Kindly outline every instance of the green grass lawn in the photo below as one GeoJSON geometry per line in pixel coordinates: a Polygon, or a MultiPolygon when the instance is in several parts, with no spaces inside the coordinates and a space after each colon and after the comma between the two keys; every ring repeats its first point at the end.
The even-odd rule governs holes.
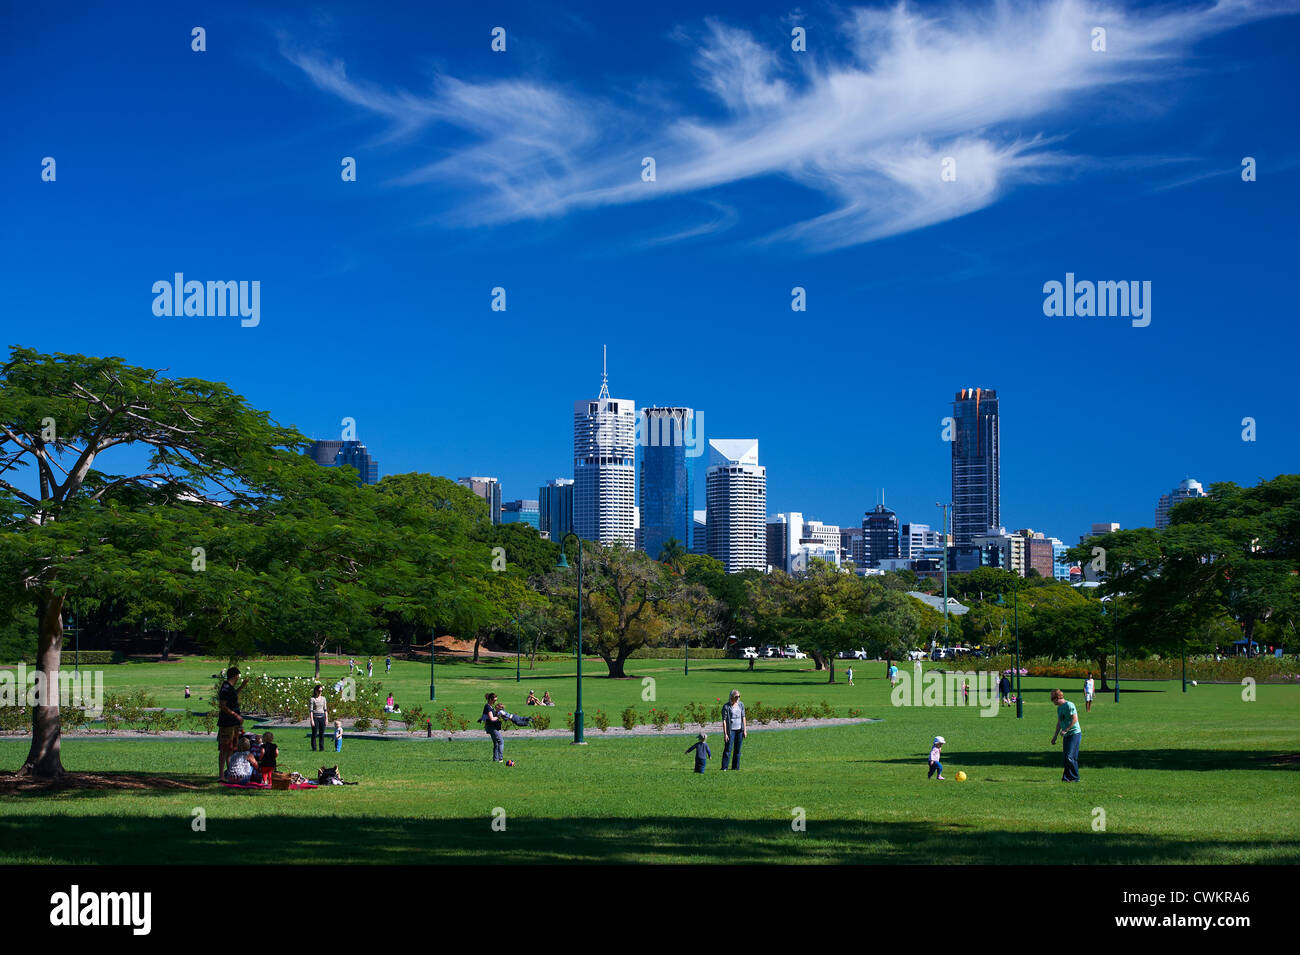
{"type": "MultiPolygon", "coordinates": [[[[199,791],[88,792],[0,797],[0,862],[62,862],[663,862],[1210,863],[1300,863],[1300,796],[1292,754],[1300,753],[1300,688],[1259,686],[1257,702],[1243,703],[1239,686],[1199,686],[1182,695],[1178,683],[1133,683],[1119,705],[1103,695],[1083,719],[1082,783],[1062,785],[1047,680],[1026,680],[1025,720],[1017,721],[1011,708],[984,719],[974,707],[892,707],[881,663],[855,665],[857,686],[828,685],[803,662],[761,662],[753,674],[739,661],[701,661],[683,678],[680,661],[634,661],[630,680],[587,679],[584,686],[589,746],[508,734],[506,750],[515,768],[492,764],[487,738],[351,740],[327,760],[362,785],[303,792],[244,792],[206,783],[199,791]],[[685,736],[623,738],[594,730],[589,714],[604,707],[615,726],[623,706],[678,708],[688,701],[713,701],[734,685],[749,699],[772,704],[827,701],[885,721],[851,726],[751,733],[741,773],[720,773],[721,733],[711,730],[715,755],[705,776],[693,775],[685,736]],[[926,754],[934,734],[945,735],[945,783],[926,782],[926,754]],[[655,677],[656,703],[642,701],[642,676],[655,677]],[[794,809],[806,815],[806,832],[791,830],[794,809]],[[206,832],[192,830],[195,809],[206,813],[206,832]],[[491,828],[496,809],[505,810],[505,832],[491,828]],[[1098,808],[1105,813],[1105,831],[1094,830],[1098,808]]],[[[200,781],[217,769],[214,738],[67,739],[62,748],[67,769],[138,772],[200,781]]],[[[572,663],[546,664],[516,688],[512,662],[439,664],[437,700],[473,717],[490,688],[514,707],[530,688],[557,696],[556,726],[572,708],[572,663]]],[[[183,684],[206,691],[214,663],[106,666],[109,689],[149,688],[165,706],[183,706],[183,684]]],[[[400,702],[428,704],[428,666],[398,663],[386,683],[400,702]]],[[[279,733],[282,768],[310,771],[325,760],[310,752],[305,730],[279,733]]],[[[17,769],[27,751],[26,739],[0,739],[0,768],[17,769]]],[[[311,673],[305,662],[267,664],[271,673],[311,673]]],[[[1067,695],[1082,707],[1081,692],[1066,684],[1067,695]]]]}

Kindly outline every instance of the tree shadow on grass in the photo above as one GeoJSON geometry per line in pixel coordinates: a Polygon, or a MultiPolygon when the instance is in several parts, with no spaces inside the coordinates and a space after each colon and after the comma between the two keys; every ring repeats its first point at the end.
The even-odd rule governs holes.
{"type": "MultiPolygon", "coordinates": [[[[336,813],[320,818],[265,816],[231,819],[208,815],[205,832],[192,832],[189,811],[166,817],[113,817],[54,814],[0,817],[0,861],[31,857],[69,863],[182,864],[368,863],[373,864],[457,863],[521,864],[691,862],[719,864],[851,863],[947,864],[956,854],[965,863],[1097,863],[1116,864],[1189,863],[1240,860],[1243,843],[1219,839],[1094,832],[1084,823],[1078,832],[1033,832],[978,828],[940,821],[880,822],[809,818],[807,832],[792,834],[789,819],[719,820],[664,816],[626,819],[536,818],[507,814],[505,831],[493,831],[491,817],[421,820],[346,814],[345,805],[335,800],[336,813]]],[[[1296,843],[1260,842],[1271,863],[1300,864],[1300,847],[1296,843]]],[[[317,800],[334,794],[306,793],[317,800]]]]}
{"type": "MultiPolygon", "coordinates": [[[[1289,758],[1289,754],[1273,751],[1253,751],[1202,749],[1088,750],[1086,734],[1079,757],[1081,773],[1091,769],[1148,769],[1170,771],[1280,770],[1299,771],[1300,764],[1289,758]]],[[[1059,746],[1049,747],[1045,739],[1043,751],[984,751],[944,754],[945,771],[955,772],[959,768],[998,766],[1018,766],[1061,769],[1062,757],[1059,746]]],[[[927,759],[924,753],[911,758],[870,760],[874,762],[889,764],[908,764],[927,759]]]]}

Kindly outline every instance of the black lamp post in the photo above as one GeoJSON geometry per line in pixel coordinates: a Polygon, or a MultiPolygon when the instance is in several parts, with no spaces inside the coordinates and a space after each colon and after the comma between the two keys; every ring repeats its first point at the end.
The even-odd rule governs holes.
{"type": "Polygon", "coordinates": [[[564,550],[564,546],[570,536],[577,540],[577,664],[576,687],[576,707],[574,715],[574,745],[584,745],[584,716],[582,706],[582,580],[583,572],[582,549],[582,538],[573,532],[568,532],[561,540],[561,554],[557,567],[566,570],[569,566],[564,550]]]}
{"type": "MultiPolygon", "coordinates": [[[[1015,653],[1016,695],[1016,705],[1017,719],[1023,719],[1023,695],[1021,684],[1020,645],[1018,627],[1018,576],[1013,576],[1013,618],[1016,648],[1015,653]]],[[[998,603],[1005,606],[1004,596],[999,595],[998,603]]]]}
{"type": "Polygon", "coordinates": [[[434,669],[435,647],[435,642],[436,628],[431,628],[430,658],[430,673],[429,698],[431,702],[436,701],[434,669]]]}

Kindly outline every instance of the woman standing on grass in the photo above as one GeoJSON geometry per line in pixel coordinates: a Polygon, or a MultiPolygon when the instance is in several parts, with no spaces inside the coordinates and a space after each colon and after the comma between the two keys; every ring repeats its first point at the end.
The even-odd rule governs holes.
{"type": "Polygon", "coordinates": [[[316,751],[318,738],[320,751],[325,751],[325,730],[328,718],[328,705],[323,693],[323,688],[322,684],[316,684],[310,701],[311,741],[312,751],[316,751]]]}
{"type": "Polygon", "coordinates": [[[484,723],[485,730],[492,739],[493,743],[493,761],[499,763],[504,760],[504,741],[501,718],[498,713],[497,694],[490,692],[485,695],[486,701],[480,721],[484,723]]]}

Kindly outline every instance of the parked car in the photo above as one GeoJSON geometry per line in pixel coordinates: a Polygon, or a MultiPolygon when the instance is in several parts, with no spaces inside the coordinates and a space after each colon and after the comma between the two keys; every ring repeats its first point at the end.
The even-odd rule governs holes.
{"type": "Polygon", "coordinates": [[[783,657],[785,655],[781,648],[772,646],[764,647],[762,652],[764,657],[771,658],[783,657]]]}
{"type": "Polygon", "coordinates": [[[801,659],[807,659],[808,657],[806,653],[799,651],[797,646],[792,645],[786,647],[784,651],[784,656],[798,660],[801,659]]]}
{"type": "Polygon", "coordinates": [[[757,659],[760,655],[757,649],[753,647],[747,647],[742,650],[741,657],[745,659],[757,659]]]}
{"type": "Polygon", "coordinates": [[[928,655],[926,651],[922,650],[911,650],[907,655],[909,660],[916,662],[924,660],[928,655]]]}

